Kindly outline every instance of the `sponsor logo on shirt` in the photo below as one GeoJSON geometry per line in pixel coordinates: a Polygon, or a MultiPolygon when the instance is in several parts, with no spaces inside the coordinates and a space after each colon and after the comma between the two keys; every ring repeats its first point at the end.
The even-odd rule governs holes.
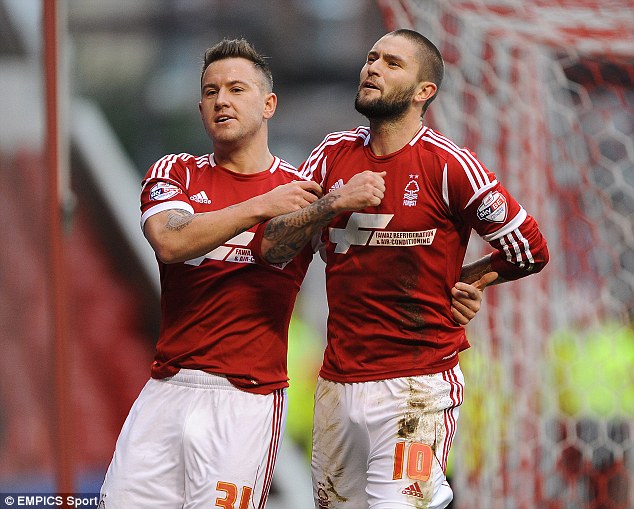
{"type": "MultiPolygon", "coordinates": [[[[183,262],[188,265],[198,266],[206,259],[235,263],[250,264],[256,263],[252,251],[247,247],[253,238],[255,234],[247,231],[240,234],[227,241],[224,245],[218,247],[205,255],[183,262]]],[[[271,265],[275,268],[283,269],[289,262],[271,265]]]]}
{"type": "Polygon", "coordinates": [[[491,191],[485,196],[477,210],[477,215],[478,219],[493,222],[501,223],[505,221],[507,216],[507,204],[506,199],[502,194],[497,191],[491,191]]]}
{"type": "Polygon", "coordinates": [[[247,263],[254,264],[255,260],[250,249],[246,247],[251,241],[255,234],[252,232],[243,232],[229,240],[223,245],[216,248],[205,255],[191,260],[183,262],[189,265],[199,266],[205,259],[217,260],[236,263],[247,263]]]}
{"type": "Polygon", "coordinates": [[[329,228],[329,240],[336,245],[335,253],[346,253],[352,245],[363,246],[396,247],[410,247],[420,245],[432,245],[437,229],[421,231],[390,231],[384,230],[395,214],[370,214],[355,212],[349,218],[345,228],[329,228]]]}
{"type": "Polygon", "coordinates": [[[410,174],[409,177],[410,179],[404,190],[403,205],[411,207],[416,206],[417,202],[418,196],[420,189],[417,179],[419,178],[419,175],[410,174]]]}
{"type": "Polygon", "coordinates": [[[190,200],[202,204],[211,204],[211,200],[209,200],[204,190],[199,192],[190,197],[190,200]]]}
{"type": "Polygon", "coordinates": [[[166,200],[171,198],[177,195],[182,192],[180,188],[172,184],[167,183],[163,182],[158,182],[151,188],[150,193],[150,199],[155,201],[166,200]]]}

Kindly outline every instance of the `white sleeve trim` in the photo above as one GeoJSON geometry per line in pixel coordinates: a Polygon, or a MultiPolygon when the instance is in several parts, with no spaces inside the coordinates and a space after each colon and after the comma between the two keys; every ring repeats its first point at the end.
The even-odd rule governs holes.
{"type": "Polygon", "coordinates": [[[195,214],[193,207],[189,203],[180,201],[169,201],[167,202],[160,203],[152,207],[142,214],[141,219],[141,229],[143,232],[144,225],[148,218],[156,214],[166,210],[175,209],[179,209],[187,211],[193,214],[195,214]]]}
{"type": "Polygon", "coordinates": [[[527,216],[527,212],[521,207],[518,213],[514,218],[501,228],[495,232],[482,237],[484,241],[489,242],[499,239],[519,228],[525,220],[527,216]]]}

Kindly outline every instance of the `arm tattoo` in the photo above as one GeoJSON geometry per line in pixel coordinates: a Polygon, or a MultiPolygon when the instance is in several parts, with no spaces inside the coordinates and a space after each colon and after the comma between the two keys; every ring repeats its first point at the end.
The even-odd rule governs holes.
{"type": "Polygon", "coordinates": [[[265,260],[271,264],[286,262],[293,258],[311,239],[338,214],[332,208],[332,204],[339,197],[327,195],[314,203],[303,209],[271,219],[265,229],[264,238],[274,244],[264,255],[265,260]]]}
{"type": "Polygon", "coordinates": [[[175,209],[169,213],[165,227],[169,230],[175,231],[179,231],[183,229],[192,222],[194,216],[190,212],[183,210],[179,209],[175,209]]]}

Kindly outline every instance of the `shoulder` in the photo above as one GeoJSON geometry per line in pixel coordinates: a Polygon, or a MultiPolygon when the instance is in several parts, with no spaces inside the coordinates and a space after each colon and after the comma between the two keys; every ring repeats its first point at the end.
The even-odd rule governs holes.
{"type": "Polygon", "coordinates": [[[318,146],[314,148],[307,159],[301,167],[303,175],[310,176],[325,157],[329,157],[332,153],[356,147],[362,147],[367,144],[370,136],[370,131],[368,127],[360,126],[355,129],[329,133],[318,146]]]}
{"type": "Polygon", "coordinates": [[[446,161],[465,162],[479,162],[474,152],[466,147],[461,147],[448,137],[427,127],[421,134],[418,142],[422,148],[438,156],[446,161]]]}
{"type": "Polygon", "coordinates": [[[330,147],[345,146],[357,143],[365,144],[371,135],[368,127],[360,126],[355,129],[342,131],[332,132],[327,135],[323,140],[311,153],[318,153],[330,147]]]}
{"type": "Polygon", "coordinates": [[[274,165],[271,170],[272,173],[275,172],[279,174],[282,178],[288,181],[307,180],[307,178],[303,175],[300,172],[296,167],[284,160],[276,158],[274,165]]]}
{"type": "Polygon", "coordinates": [[[430,129],[426,128],[417,142],[421,149],[435,156],[438,164],[431,166],[435,170],[435,175],[442,188],[442,192],[445,202],[456,210],[461,209],[477,197],[486,195],[488,191],[499,185],[496,177],[476,156],[474,152],[467,148],[459,146],[447,137],[430,129]]]}
{"type": "Polygon", "coordinates": [[[447,173],[449,178],[468,179],[474,189],[489,185],[491,184],[495,177],[477,157],[475,152],[465,147],[461,147],[447,137],[431,129],[427,128],[422,134],[418,142],[423,149],[436,155],[443,163],[444,169],[447,173]]]}
{"type": "Polygon", "coordinates": [[[157,160],[150,168],[148,173],[148,177],[161,178],[168,178],[173,171],[177,171],[179,168],[190,169],[194,169],[203,168],[210,165],[210,155],[196,156],[186,153],[180,153],[178,154],[168,154],[157,160]]]}

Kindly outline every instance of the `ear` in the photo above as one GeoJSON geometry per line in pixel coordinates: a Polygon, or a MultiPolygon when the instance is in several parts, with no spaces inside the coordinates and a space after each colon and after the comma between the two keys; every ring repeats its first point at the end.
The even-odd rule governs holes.
{"type": "Polygon", "coordinates": [[[415,102],[421,102],[423,103],[427,101],[435,95],[437,91],[437,86],[434,82],[425,81],[420,84],[418,91],[414,97],[415,102]]]}
{"type": "Polygon", "coordinates": [[[265,119],[270,119],[274,114],[276,110],[277,102],[277,95],[271,92],[265,96],[264,109],[263,115],[265,119]]]}

